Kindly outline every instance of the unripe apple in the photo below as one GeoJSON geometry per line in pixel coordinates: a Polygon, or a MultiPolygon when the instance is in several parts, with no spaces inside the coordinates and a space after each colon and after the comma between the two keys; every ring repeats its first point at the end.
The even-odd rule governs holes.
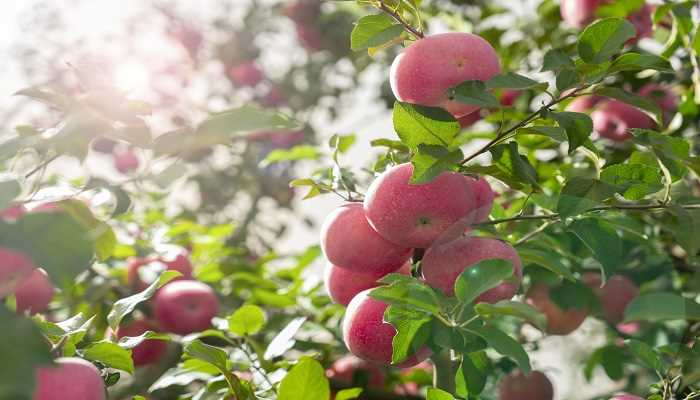
{"type": "MultiPolygon", "coordinates": [[[[390,364],[392,357],[392,341],[397,332],[392,325],[383,321],[384,313],[389,304],[372,298],[368,295],[371,290],[366,290],[355,296],[349,304],[344,318],[342,327],[344,341],[348,349],[356,356],[367,361],[382,364],[390,364]]],[[[402,368],[406,368],[416,365],[430,356],[432,352],[425,346],[397,365],[402,368]]]]}
{"type": "Polygon", "coordinates": [[[162,287],[156,294],[154,301],[154,314],[159,324],[164,330],[181,335],[185,335],[205,330],[211,326],[211,319],[217,314],[219,307],[219,302],[213,290],[206,284],[191,280],[179,280],[162,287]]]}
{"type": "Polygon", "coordinates": [[[379,388],[383,388],[386,381],[386,372],[376,364],[371,363],[351,355],[347,355],[333,362],[331,367],[326,372],[327,377],[338,381],[350,386],[357,386],[379,388]]]}
{"type": "Polygon", "coordinates": [[[611,400],[644,400],[644,398],[638,396],[622,393],[624,394],[619,394],[610,399],[611,400]]]}
{"type": "Polygon", "coordinates": [[[572,27],[580,29],[584,27],[594,20],[596,16],[596,11],[601,2],[600,0],[561,0],[560,9],[561,15],[564,21],[572,27]]]}
{"type": "Polygon", "coordinates": [[[639,89],[638,94],[643,97],[648,98],[656,103],[662,110],[664,118],[664,123],[669,123],[671,119],[676,112],[679,101],[677,94],[669,87],[656,83],[648,83],[639,89]]]}
{"type": "Polygon", "coordinates": [[[628,139],[632,136],[627,130],[633,128],[653,129],[656,125],[653,119],[637,108],[617,100],[611,100],[603,103],[591,115],[594,130],[601,136],[617,142],[621,142],[628,139]]]}
{"type": "Polygon", "coordinates": [[[554,335],[568,335],[579,327],[583,322],[588,314],[587,310],[575,309],[575,308],[564,310],[551,300],[549,293],[549,289],[545,283],[537,283],[528,292],[526,298],[527,303],[531,305],[545,315],[547,319],[546,333],[554,335]]]}
{"type": "MultiPolygon", "coordinates": [[[[132,349],[132,358],[135,366],[140,366],[154,363],[158,361],[165,352],[167,348],[167,343],[162,340],[151,340],[145,340],[132,349]]],[[[117,331],[117,337],[120,339],[124,337],[137,337],[148,331],[152,331],[156,332],[158,330],[155,324],[149,321],[143,319],[139,319],[133,321],[126,325],[121,327],[117,331]]]]}
{"type": "Polygon", "coordinates": [[[473,179],[454,172],[443,172],[429,183],[419,184],[410,184],[410,178],[413,172],[413,164],[407,163],[392,167],[375,179],[367,191],[364,202],[366,216],[371,226],[384,238],[400,246],[412,248],[427,248],[442,234],[457,222],[472,224],[476,218],[476,198],[472,183],[473,179]]]}
{"type": "Polygon", "coordinates": [[[499,400],[552,400],[554,396],[554,392],[552,384],[545,374],[539,371],[532,371],[529,375],[525,375],[522,371],[518,370],[512,372],[503,378],[499,386],[499,400]]]}
{"type": "Polygon", "coordinates": [[[522,268],[521,261],[515,249],[507,243],[496,239],[483,237],[461,237],[457,239],[432,246],[426,251],[422,260],[422,272],[424,280],[431,286],[441,290],[448,296],[453,296],[455,283],[460,274],[469,267],[483,260],[496,259],[502,259],[512,262],[514,271],[513,276],[499,285],[481,294],[475,301],[493,303],[511,298],[517,293],[522,277],[522,268]]]}
{"type": "MultiPolygon", "coordinates": [[[[326,290],[331,298],[335,303],[347,306],[352,299],[359,293],[365,290],[373,288],[379,285],[377,281],[387,274],[366,274],[357,272],[347,269],[338,267],[328,263],[325,268],[324,273],[324,282],[326,290]]],[[[407,262],[398,270],[394,272],[409,275],[411,263],[407,262]]]]}
{"type": "Polygon", "coordinates": [[[23,313],[27,311],[31,314],[43,313],[48,307],[54,295],[54,288],[47,274],[44,270],[36,268],[31,274],[28,279],[24,280],[17,288],[14,293],[16,300],[16,308],[18,312],[23,313]]]}
{"type": "Polygon", "coordinates": [[[29,278],[36,268],[32,260],[24,254],[14,250],[0,247],[0,298],[4,297],[14,292],[19,286],[29,278]]]}
{"type": "Polygon", "coordinates": [[[321,246],[328,261],[334,265],[354,272],[372,275],[376,278],[397,270],[407,261],[411,254],[411,248],[402,247],[383,238],[371,227],[365,216],[365,212],[361,203],[348,203],[336,209],[327,216],[321,228],[321,246]]]}
{"type": "Polygon", "coordinates": [[[500,64],[496,51],[486,40],[479,36],[469,33],[454,32],[433,35],[416,41],[394,60],[391,67],[390,82],[395,97],[400,101],[427,106],[442,107],[457,118],[470,114],[480,107],[462,103],[448,98],[448,90],[468,80],[487,81],[501,72],[500,64]]]}
{"type": "Polygon", "coordinates": [[[247,86],[251,87],[255,86],[262,81],[264,77],[262,72],[254,61],[248,60],[230,67],[227,72],[228,77],[234,85],[243,87],[247,86]]]}
{"type": "Polygon", "coordinates": [[[140,164],[140,160],[132,149],[129,149],[118,153],[114,155],[114,166],[120,173],[125,174],[132,172],[138,169],[140,164]]]}
{"type": "Polygon", "coordinates": [[[105,386],[99,370],[92,364],[82,359],[70,357],[72,358],[59,358],[55,360],[56,366],[38,368],[36,374],[36,385],[33,397],[33,400],[106,400],[105,391],[105,386]]]}
{"type": "Polygon", "coordinates": [[[637,285],[628,278],[622,275],[615,275],[609,278],[602,290],[601,301],[603,309],[603,313],[607,321],[613,324],[619,324],[624,318],[624,311],[629,304],[639,293],[639,289],[637,285]]]}

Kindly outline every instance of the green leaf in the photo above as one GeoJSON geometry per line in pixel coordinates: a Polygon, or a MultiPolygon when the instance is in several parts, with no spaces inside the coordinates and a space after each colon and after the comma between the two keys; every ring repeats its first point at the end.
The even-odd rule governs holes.
{"type": "Polygon", "coordinates": [[[315,360],[304,356],[289,372],[280,383],[278,391],[278,400],[328,400],[330,396],[330,386],[323,367],[315,360]]]}
{"type": "Polygon", "coordinates": [[[490,108],[496,108],[500,107],[500,103],[496,97],[491,93],[488,90],[485,83],[477,80],[466,81],[448,91],[448,95],[450,99],[466,104],[490,108]]]}
{"type": "Polygon", "coordinates": [[[621,50],[625,43],[636,36],[635,26],[625,19],[613,18],[607,18],[595,22],[587,27],[579,36],[577,49],[579,55],[584,62],[591,64],[599,64],[604,62],[610,60],[613,55],[621,50]]]}
{"type": "Polygon", "coordinates": [[[579,177],[574,177],[567,182],[562,190],[558,200],[557,209],[562,218],[566,218],[574,216],[600,205],[605,200],[613,196],[616,192],[616,188],[604,182],[594,179],[579,177]]]}
{"type": "Polygon", "coordinates": [[[461,363],[455,377],[457,394],[466,399],[470,395],[473,397],[478,396],[484,389],[490,365],[489,359],[485,352],[480,351],[462,355],[461,363]]]}
{"type": "Polygon", "coordinates": [[[569,154],[573,153],[574,150],[585,143],[588,139],[593,129],[593,123],[590,116],[582,113],[570,112],[551,112],[547,113],[566,131],[569,143],[569,154]]]}
{"type": "Polygon", "coordinates": [[[195,135],[202,140],[202,136],[207,137],[229,137],[234,134],[267,129],[294,129],[299,127],[298,123],[289,117],[276,111],[248,105],[231,109],[213,114],[200,123],[196,130],[195,135]]]}
{"type": "Polygon", "coordinates": [[[259,332],[265,324],[266,318],[264,311],[260,307],[253,305],[244,305],[233,313],[228,319],[229,330],[233,333],[239,336],[244,336],[253,335],[259,332]]]}
{"type": "Polygon", "coordinates": [[[573,69],[575,66],[574,62],[564,51],[557,49],[548,50],[545,54],[541,71],[559,71],[563,69],[573,69]]]}
{"type": "Polygon", "coordinates": [[[55,203],[57,207],[71,215],[71,216],[88,230],[88,234],[94,243],[96,253],[99,259],[103,261],[110,257],[117,243],[117,239],[115,234],[111,227],[106,223],[96,218],[86,204],[82,201],[75,199],[69,199],[61,201],[55,203]]]}
{"type": "Polygon", "coordinates": [[[417,150],[419,145],[428,145],[449,146],[460,130],[459,123],[447,112],[440,108],[436,108],[413,105],[408,103],[395,102],[393,112],[393,118],[394,128],[402,142],[412,150],[417,150]]]}
{"type": "Polygon", "coordinates": [[[10,205],[15,198],[21,193],[21,187],[18,181],[15,179],[4,177],[0,178],[0,211],[10,205]]]}
{"type": "Polygon", "coordinates": [[[30,399],[34,390],[35,382],[35,369],[42,366],[48,366],[52,359],[46,341],[37,327],[32,320],[18,315],[0,304],[0,324],[3,328],[0,332],[0,351],[3,361],[0,365],[0,398],[7,399],[30,399]]]}
{"type": "Polygon", "coordinates": [[[172,339],[170,335],[163,333],[159,333],[151,331],[147,331],[142,334],[138,336],[131,337],[129,336],[125,336],[119,339],[118,345],[124,349],[132,349],[136,347],[145,341],[150,340],[156,340],[169,341],[172,339]]]}
{"type": "Polygon", "coordinates": [[[492,155],[494,165],[505,174],[512,179],[521,183],[539,187],[537,173],[535,169],[526,157],[519,154],[517,142],[512,141],[505,144],[501,144],[491,147],[490,151],[492,155]]]}
{"type": "Polygon", "coordinates": [[[266,349],[263,357],[268,360],[281,356],[288,350],[292,348],[295,344],[294,337],[297,333],[307,318],[305,317],[297,317],[288,323],[270,342],[266,349]]]}
{"type": "Polygon", "coordinates": [[[643,164],[631,163],[633,164],[616,164],[606,168],[601,173],[601,180],[611,185],[618,187],[618,192],[622,193],[624,197],[630,200],[641,200],[647,195],[657,192],[663,188],[661,172],[656,168],[643,164]]]}
{"type": "Polygon", "coordinates": [[[531,369],[529,357],[520,343],[502,331],[490,325],[486,325],[479,327],[471,327],[467,330],[482,338],[499,353],[515,360],[521,370],[527,374],[530,373],[531,369]]]}
{"type": "Polygon", "coordinates": [[[453,396],[449,393],[443,390],[436,388],[428,388],[427,393],[427,400],[455,400],[453,396]]]}
{"type": "Polygon", "coordinates": [[[430,330],[432,318],[429,314],[403,307],[391,305],[386,309],[384,316],[384,320],[392,325],[398,331],[392,340],[392,363],[396,364],[401,362],[421,349],[430,335],[430,330]]]}
{"type": "Polygon", "coordinates": [[[100,362],[111,368],[121,370],[133,374],[134,370],[134,366],[131,354],[131,351],[125,349],[114,343],[107,341],[103,341],[99,342],[93,343],[83,350],[83,356],[90,360],[100,362]]]}
{"type": "Polygon", "coordinates": [[[623,54],[614,61],[608,70],[609,74],[625,71],[638,71],[650,69],[660,72],[673,72],[673,69],[669,61],[664,58],[651,54],[642,54],[630,52],[623,54]]]}
{"type": "Polygon", "coordinates": [[[495,316],[502,316],[506,315],[524,319],[543,331],[547,324],[546,316],[528,304],[520,302],[504,300],[494,304],[486,303],[478,303],[474,308],[477,314],[487,318],[495,316]]]}
{"type": "Polygon", "coordinates": [[[562,92],[577,85],[579,82],[579,78],[578,73],[575,69],[563,69],[557,73],[556,78],[556,86],[559,91],[562,92]]]}
{"type": "Polygon", "coordinates": [[[380,46],[395,39],[403,33],[403,26],[399,24],[395,24],[391,18],[385,14],[378,14],[376,15],[368,15],[361,18],[356,22],[351,34],[351,50],[356,51],[380,46]]]}
{"type": "Polygon", "coordinates": [[[601,265],[603,275],[607,278],[613,275],[620,265],[620,261],[623,257],[622,245],[622,241],[615,230],[602,220],[597,218],[586,218],[578,220],[571,224],[568,228],[592,252],[593,256],[601,265]]]}
{"type": "Polygon", "coordinates": [[[514,269],[512,262],[502,259],[487,259],[479,262],[464,270],[458,277],[455,283],[454,291],[457,298],[464,303],[470,303],[483,293],[497,286],[507,279],[513,277],[514,269]]]}
{"type": "Polygon", "coordinates": [[[434,315],[440,313],[440,307],[438,298],[432,288],[414,278],[411,282],[398,282],[385,286],[377,287],[370,292],[369,296],[375,299],[383,301],[391,305],[396,305],[414,309],[417,311],[423,311],[434,315]]]}
{"type": "Polygon", "coordinates": [[[553,251],[538,249],[522,246],[518,246],[517,249],[523,263],[523,265],[535,264],[547,269],[559,276],[571,281],[575,281],[576,279],[572,272],[561,261],[561,256],[553,251]]]}
{"type": "Polygon", "coordinates": [[[337,392],[336,397],[335,395],[335,400],[350,400],[358,398],[363,391],[363,388],[357,388],[343,389],[337,392]]]}
{"type": "Polygon", "coordinates": [[[220,370],[226,371],[229,370],[229,364],[227,352],[220,348],[206,344],[199,340],[193,340],[184,347],[184,353],[190,357],[204,361],[216,367],[220,370]]]}
{"type": "Polygon", "coordinates": [[[356,134],[342,135],[334,134],[329,140],[329,147],[335,151],[333,152],[343,153],[347,152],[357,140],[356,134]]]}
{"type": "Polygon", "coordinates": [[[628,339],[626,342],[628,347],[635,356],[640,360],[649,368],[653,370],[661,373],[665,372],[664,366],[658,353],[649,345],[641,341],[634,339],[628,339]]]}
{"type": "Polygon", "coordinates": [[[601,365],[610,379],[615,380],[619,380],[624,377],[623,364],[626,358],[625,352],[621,347],[614,345],[609,345],[598,349],[592,354],[584,369],[584,373],[588,380],[591,379],[593,371],[597,365],[601,365]]]}
{"type": "Polygon", "coordinates": [[[316,160],[321,157],[322,153],[316,146],[306,145],[298,145],[288,149],[276,149],[270,152],[262,162],[262,166],[266,166],[275,163],[288,161],[311,160],[316,160]]]}
{"type": "Polygon", "coordinates": [[[700,212],[697,210],[687,210],[679,206],[671,206],[670,220],[668,224],[668,228],[674,235],[678,243],[691,257],[697,254],[700,249],[700,212]]]}
{"type": "Polygon", "coordinates": [[[518,133],[525,134],[546,136],[558,142],[563,142],[567,140],[566,132],[563,128],[559,127],[551,126],[531,126],[529,127],[518,129],[518,133]]]}
{"type": "Polygon", "coordinates": [[[594,90],[594,94],[619,100],[625,103],[646,111],[652,114],[657,122],[662,120],[661,115],[661,110],[656,102],[649,98],[642,97],[638,95],[625,91],[619,88],[606,86],[607,87],[600,87],[594,90]]]}
{"type": "Polygon", "coordinates": [[[166,270],[160,274],[159,278],[143,291],[131,296],[121,299],[114,303],[107,317],[109,327],[114,331],[116,331],[123,318],[134,310],[138,304],[148,300],[155,294],[158,289],[173,279],[182,275],[180,272],[172,270],[166,270]]]}
{"type": "Polygon", "coordinates": [[[689,158],[690,145],[687,140],[680,137],[674,137],[662,134],[656,131],[641,129],[631,129],[629,130],[634,136],[634,142],[651,149],[661,162],[670,172],[674,180],[678,180],[686,174],[688,168],[681,162],[689,158]]]}
{"type": "Polygon", "coordinates": [[[527,77],[517,74],[509,72],[504,74],[498,75],[486,82],[486,88],[491,90],[496,89],[502,89],[525,90],[531,89],[536,90],[542,90],[547,88],[548,84],[545,82],[538,82],[527,77]]]}
{"type": "Polygon", "coordinates": [[[638,321],[648,321],[653,322],[671,320],[700,320],[700,304],[688,298],[672,293],[657,292],[642,294],[634,299],[627,307],[625,311],[625,322],[638,321]]]}
{"type": "Polygon", "coordinates": [[[437,145],[432,145],[420,144],[417,151],[411,160],[414,167],[412,176],[410,182],[413,184],[420,184],[430,182],[444,171],[453,171],[458,169],[464,156],[460,149],[456,149],[451,151],[445,147],[437,145]]]}

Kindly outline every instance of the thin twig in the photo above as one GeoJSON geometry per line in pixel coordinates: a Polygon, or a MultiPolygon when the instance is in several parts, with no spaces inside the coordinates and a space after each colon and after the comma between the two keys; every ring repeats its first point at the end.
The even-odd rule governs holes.
{"type": "Polygon", "coordinates": [[[26,174],[25,175],[25,179],[30,177],[37,172],[45,167],[60,156],[61,155],[55,155],[50,158],[44,161],[38,165],[33,169],[26,174]]]}
{"type": "Polygon", "coordinates": [[[424,34],[419,30],[415,28],[409,23],[403,19],[400,15],[389,7],[381,0],[378,0],[378,8],[390,16],[404,27],[404,29],[410,33],[417,38],[420,39],[424,38],[424,34]]]}

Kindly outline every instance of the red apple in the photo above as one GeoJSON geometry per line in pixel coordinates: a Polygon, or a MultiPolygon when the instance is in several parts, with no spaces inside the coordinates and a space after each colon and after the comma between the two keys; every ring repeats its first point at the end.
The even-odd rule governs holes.
{"type": "Polygon", "coordinates": [[[632,44],[645,37],[650,37],[653,33],[653,22],[652,18],[653,8],[650,4],[644,4],[640,9],[628,15],[627,19],[634,25],[636,32],[636,36],[627,43],[632,44]]]}
{"type": "Polygon", "coordinates": [[[529,375],[525,375],[522,371],[518,370],[512,372],[503,378],[499,386],[499,400],[552,400],[554,396],[554,390],[551,382],[544,373],[537,371],[532,371],[529,375]]]}
{"type": "Polygon", "coordinates": [[[254,61],[250,60],[229,67],[227,74],[228,77],[234,85],[243,87],[247,86],[252,87],[263,81],[264,77],[262,72],[254,61]]]}
{"type": "Polygon", "coordinates": [[[632,136],[627,130],[633,128],[653,129],[656,125],[653,119],[637,108],[617,100],[611,100],[603,103],[591,114],[594,130],[601,136],[617,142],[621,142],[628,139],[632,136]]]}
{"type": "Polygon", "coordinates": [[[0,298],[1,298],[13,293],[19,286],[29,278],[36,268],[32,260],[24,254],[14,250],[0,247],[0,298]]]}
{"type": "Polygon", "coordinates": [[[188,253],[183,249],[182,251],[174,255],[174,257],[164,256],[159,258],[160,261],[165,264],[168,270],[178,271],[183,275],[177,279],[191,279],[193,272],[193,266],[188,253]]]}
{"type": "Polygon", "coordinates": [[[262,102],[263,104],[269,107],[276,107],[280,106],[284,104],[286,100],[284,94],[280,88],[276,86],[272,86],[264,96],[263,95],[262,102]]]}
{"type": "Polygon", "coordinates": [[[509,107],[514,105],[517,98],[523,93],[521,92],[516,90],[509,89],[505,90],[501,93],[500,101],[501,105],[509,107]]]}
{"type": "Polygon", "coordinates": [[[478,106],[461,103],[448,98],[448,90],[468,80],[487,81],[501,72],[500,64],[496,51],[486,40],[479,36],[469,33],[453,32],[433,35],[417,41],[404,50],[394,61],[391,67],[390,80],[393,93],[399,101],[434,107],[443,107],[457,118],[462,117],[477,110],[478,106]]]}
{"type": "MultiPolygon", "coordinates": [[[[370,290],[366,290],[355,296],[349,304],[344,318],[342,327],[344,341],[348,349],[356,356],[367,361],[382,364],[390,364],[392,357],[392,341],[397,332],[392,325],[383,321],[384,313],[388,304],[368,296],[370,290]]],[[[402,368],[406,368],[416,365],[430,356],[432,352],[425,346],[397,365],[402,368]]]]}
{"type": "Polygon", "coordinates": [[[567,107],[567,111],[583,113],[589,112],[592,109],[598,104],[606,98],[600,96],[590,95],[585,96],[581,96],[574,98],[571,102],[567,107]]]}
{"type": "Polygon", "coordinates": [[[303,24],[298,23],[295,28],[298,39],[300,43],[308,52],[312,53],[320,51],[323,49],[323,40],[321,35],[318,29],[314,26],[303,24]]]}
{"type": "Polygon", "coordinates": [[[457,119],[457,121],[462,129],[465,129],[471,126],[477,122],[482,119],[481,113],[477,110],[473,112],[457,119]]]}
{"type": "Polygon", "coordinates": [[[575,308],[564,310],[552,301],[549,295],[549,289],[546,284],[538,283],[533,286],[528,292],[526,298],[527,303],[531,305],[545,315],[547,319],[546,333],[554,335],[568,335],[579,327],[583,322],[588,314],[587,310],[573,309],[575,308]]]}
{"type": "Polygon", "coordinates": [[[162,287],[157,293],[154,300],[154,313],[159,324],[164,330],[181,335],[185,335],[205,330],[211,326],[211,319],[217,314],[219,307],[219,302],[213,290],[206,284],[191,280],[179,280],[162,287]]]}
{"type": "Polygon", "coordinates": [[[7,222],[12,222],[16,221],[26,214],[26,209],[21,205],[17,205],[15,206],[7,207],[7,208],[0,210],[0,220],[7,222]]]}
{"type": "Polygon", "coordinates": [[[347,355],[337,360],[332,364],[331,368],[326,371],[326,375],[330,378],[350,386],[365,386],[377,388],[383,388],[386,381],[386,372],[376,364],[370,363],[351,355],[347,355]],[[358,379],[360,374],[364,374],[365,381],[358,379]]]}
{"type": "Polygon", "coordinates": [[[427,248],[443,233],[458,222],[471,224],[475,221],[477,207],[472,179],[454,172],[444,172],[429,183],[421,184],[410,184],[410,178],[413,172],[413,164],[407,163],[390,168],[373,181],[365,196],[364,207],[369,224],[384,238],[400,246],[412,248],[427,248]]]}
{"type": "Polygon", "coordinates": [[[655,102],[662,110],[664,117],[664,123],[669,123],[677,109],[679,101],[678,95],[669,87],[656,83],[648,83],[639,89],[638,95],[648,98],[655,102]]]}
{"type": "MultiPolygon", "coordinates": [[[[328,263],[325,268],[324,277],[325,288],[331,298],[335,303],[347,306],[352,299],[359,293],[365,290],[379,286],[378,279],[382,278],[386,274],[365,274],[338,267],[328,263]]],[[[411,262],[406,262],[402,268],[394,272],[408,275],[410,274],[411,262]]]]}
{"type": "Polygon", "coordinates": [[[610,399],[611,400],[644,400],[644,398],[638,396],[622,393],[624,394],[619,394],[610,399]]]}
{"type": "Polygon", "coordinates": [[[637,297],[639,290],[638,286],[627,277],[620,275],[615,275],[610,277],[602,289],[601,300],[604,315],[607,321],[613,324],[619,324],[624,318],[624,312],[626,308],[633,299],[637,297]]]}
{"type": "Polygon", "coordinates": [[[601,2],[600,0],[561,0],[560,7],[561,16],[565,22],[575,28],[581,29],[593,21],[596,16],[596,11],[601,2]]]}
{"type": "MultiPolygon", "coordinates": [[[[132,358],[135,366],[140,366],[154,363],[158,361],[165,352],[167,348],[167,343],[162,340],[146,340],[141,343],[132,349],[132,358]]],[[[143,319],[139,319],[117,329],[117,337],[120,339],[124,337],[137,337],[148,331],[152,331],[156,332],[158,330],[155,324],[149,321],[143,319]]]]}
{"type": "Polygon", "coordinates": [[[475,223],[483,222],[487,220],[491,212],[495,198],[495,194],[488,182],[484,177],[479,177],[479,179],[474,180],[473,187],[476,202],[475,217],[475,223]]]}
{"type": "Polygon", "coordinates": [[[321,228],[321,247],[329,262],[339,267],[355,272],[371,275],[376,278],[397,270],[408,260],[411,255],[412,249],[395,244],[383,238],[370,226],[361,203],[348,203],[338,208],[327,216],[321,228]]]}
{"type": "Polygon", "coordinates": [[[114,166],[120,173],[125,174],[132,172],[138,169],[140,164],[140,160],[132,149],[128,149],[114,155],[114,166]]]}
{"type": "Polygon", "coordinates": [[[15,291],[16,303],[17,311],[23,313],[27,311],[32,314],[42,313],[46,311],[54,295],[54,288],[46,272],[41,269],[35,269],[30,276],[19,285],[15,291]]]}
{"type": "Polygon", "coordinates": [[[475,301],[493,303],[511,298],[517,293],[522,277],[522,267],[520,259],[515,249],[507,243],[496,239],[483,237],[462,237],[457,239],[432,246],[426,251],[422,260],[422,273],[425,280],[430,286],[442,290],[447,296],[453,296],[455,283],[460,274],[469,267],[481,261],[491,259],[503,259],[512,262],[515,274],[510,279],[491,289],[481,294],[475,301]]]}
{"type": "Polygon", "coordinates": [[[106,399],[105,392],[105,386],[99,370],[92,364],[80,358],[60,358],[55,361],[57,366],[37,368],[36,377],[36,386],[32,400],[102,400],[106,399]]]}

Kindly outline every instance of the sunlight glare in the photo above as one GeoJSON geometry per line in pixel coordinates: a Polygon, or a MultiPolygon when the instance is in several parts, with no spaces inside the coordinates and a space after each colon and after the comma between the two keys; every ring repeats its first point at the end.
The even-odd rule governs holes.
{"type": "Polygon", "coordinates": [[[131,60],[116,66],[114,73],[115,85],[120,88],[127,91],[146,87],[149,85],[150,77],[149,69],[143,64],[137,61],[131,60]]]}

